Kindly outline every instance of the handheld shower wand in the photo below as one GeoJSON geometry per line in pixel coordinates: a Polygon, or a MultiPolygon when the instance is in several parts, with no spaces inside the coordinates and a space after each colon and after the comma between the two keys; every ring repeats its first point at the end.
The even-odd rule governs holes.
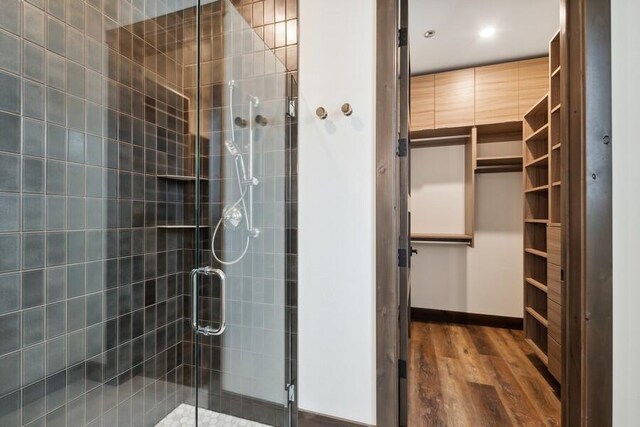
{"type": "MultiPolygon", "coordinates": [[[[230,155],[234,158],[235,169],[238,187],[240,194],[238,200],[231,205],[225,208],[222,215],[215,228],[211,242],[212,255],[219,262],[224,265],[231,265],[237,263],[244,257],[248,250],[251,236],[256,239],[261,231],[253,226],[253,189],[260,183],[253,175],[254,130],[252,121],[249,122],[249,161],[248,174],[242,153],[235,141],[234,125],[239,126],[238,120],[234,119],[233,110],[233,96],[236,85],[233,80],[228,83],[229,93],[229,116],[230,138],[225,141],[225,146],[230,155]],[[242,221],[242,213],[238,207],[241,203],[246,225],[246,229],[249,234],[246,239],[245,247],[240,256],[233,260],[229,261],[224,261],[218,257],[215,248],[215,238],[222,223],[226,227],[236,228],[242,221]],[[244,199],[248,191],[249,195],[249,210],[248,210],[244,199]]],[[[253,117],[253,110],[259,103],[258,98],[250,96],[250,116],[253,117]]]]}

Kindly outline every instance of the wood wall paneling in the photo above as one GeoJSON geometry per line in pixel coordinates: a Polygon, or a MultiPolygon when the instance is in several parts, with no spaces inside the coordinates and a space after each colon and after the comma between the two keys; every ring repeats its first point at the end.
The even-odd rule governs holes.
{"type": "Polygon", "coordinates": [[[561,267],[555,264],[547,263],[548,294],[549,300],[553,301],[557,303],[561,303],[562,290],[561,271],[561,267]]]}
{"type": "Polygon", "coordinates": [[[411,131],[415,130],[434,129],[435,123],[435,74],[424,75],[411,78],[411,131]]]}
{"type": "Polygon", "coordinates": [[[561,258],[561,228],[557,226],[549,226],[548,229],[547,234],[548,262],[552,264],[558,265],[562,265],[561,258]]]}
{"type": "Polygon", "coordinates": [[[561,345],[553,339],[548,339],[548,368],[552,375],[559,381],[561,380],[562,365],[561,364],[561,345]]]}
{"type": "Polygon", "coordinates": [[[435,75],[435,128],[443,128],[473,126],[475,117],[475,98],[474,94],[475,76],[475,69],[466,69],[441,73],[435,75]]]}
{"type": "Polygon", "coordinates": [[[537,101],[548,91],[549,83],[549,58],[547,57],[518,61],[518,76],[519,115],[520,119],[530,108],[537,101]]]}
{"type": "Polygon", "coordinates": [[[547,301],[548,319],[548,327],[549,337],[555,340],[556,342],[561,343],[561,307],[559,303],[551,301],[547,301]]]}
{"type": "Polygon", "coordinates": [[[511,62],[475,68],[475,121],[476,125],[504,122],[509,122],[516,121],[522,118],[519,112],[519,67],[518,62],[511,62]]]}

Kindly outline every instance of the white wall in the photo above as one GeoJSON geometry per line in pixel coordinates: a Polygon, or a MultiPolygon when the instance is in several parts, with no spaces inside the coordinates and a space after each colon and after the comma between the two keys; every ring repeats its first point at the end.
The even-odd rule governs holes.
{"type": "Polygon", "coordinates": [[[439,146],[417,149],[413,149],[411,153],[411,207],[417,209],[412,216],[412,231],[451,234],[465,234],[465,146],[461,144],[449,146],[439,146]]]}
{"type": "Polygon", "coordinates": [[[637,125],[640,114],[640,83],[638,77],[640,66],[640,34],[637,27],[637,20],[640,15],[640,2],[628,0],[612,0],[613,136],[612,140],[613,158],[613,399],[614,425],[622,427],[636,425],[640,419],[640,363],[640,311],[638,307],[640,300],[640,248],[640,193],[637,186],[640,181],[640,169],[637,164],[640,157],[640,144],[637,125]]]}
{"type": "MultiPolygon", "coordinates": [[[[476,178],[475,247],[412,243],[419,253],[412,258],[412,306],[416,307],[473,313],[515,317],[523,317],[523,287],[522,280],[523,268],[522,173],[477,174],[476,178]]],[[[412,153],[412,232],[464,233],[464,172],[457,169],[464,166],[464,153],[461,146],[415,149],[412,153]]]]}
{"type": "Polygon", "coordinates": [[[299,190],[298,222],[299,226],[299,293],[298,297],[299,357],[299,409],[370,424],[375,424],[375,156],[375,0],[299,0],[300,33],[299,38],[299,190]],[[346,102],[352,103],[354,115],[347,118],[340,113],[340,106],[346,102]],[[323,121],[316,118],[315,111],[321,105],[329,111],[329,118],[323,121]]]}

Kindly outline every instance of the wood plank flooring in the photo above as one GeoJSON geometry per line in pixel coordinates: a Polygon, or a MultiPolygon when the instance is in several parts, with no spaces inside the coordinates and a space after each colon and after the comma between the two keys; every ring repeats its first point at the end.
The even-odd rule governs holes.
{"type": "Polygon", "coordinates": [[[438,426],[456,427],[549,426],[560,426],[560,413],[559,387],[543,365],[524,341],[522,331],[469,325],[412,322],[409,355],[409,427],[438,426]]]}

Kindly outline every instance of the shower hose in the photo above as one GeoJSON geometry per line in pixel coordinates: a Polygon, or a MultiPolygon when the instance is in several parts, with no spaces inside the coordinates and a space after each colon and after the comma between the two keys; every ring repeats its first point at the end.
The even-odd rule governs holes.
{"type": "MultiPolygon", "coordinates": [[[[215,243],[215,239],[219,229],[224,220],[224,213],[223,213],[214,230],[211,242],[211,246],[212,254],[216,261],[217,261],[223,265],[232,265],[237,263],[243,259],[248,250],[250,242],[250,236],[246,236],[246,241],[244,249],[238,257],[229,261],[224,261],[216,254],[215,243]]],[[[239,173],[238,166],[238,158],[236,158],[235,163],[236,174],[238,185],[240,192],[240,196],[236,202],[227,209],[230,210],[234,209],[241,203],[243,204],[243,208],[245,215],[245,219],[247,222],[247,230],[248,228],[248,220],[246,208],[244,205],[244,198],[248,188],[248,185],[243,186],[239,173]]]]}

